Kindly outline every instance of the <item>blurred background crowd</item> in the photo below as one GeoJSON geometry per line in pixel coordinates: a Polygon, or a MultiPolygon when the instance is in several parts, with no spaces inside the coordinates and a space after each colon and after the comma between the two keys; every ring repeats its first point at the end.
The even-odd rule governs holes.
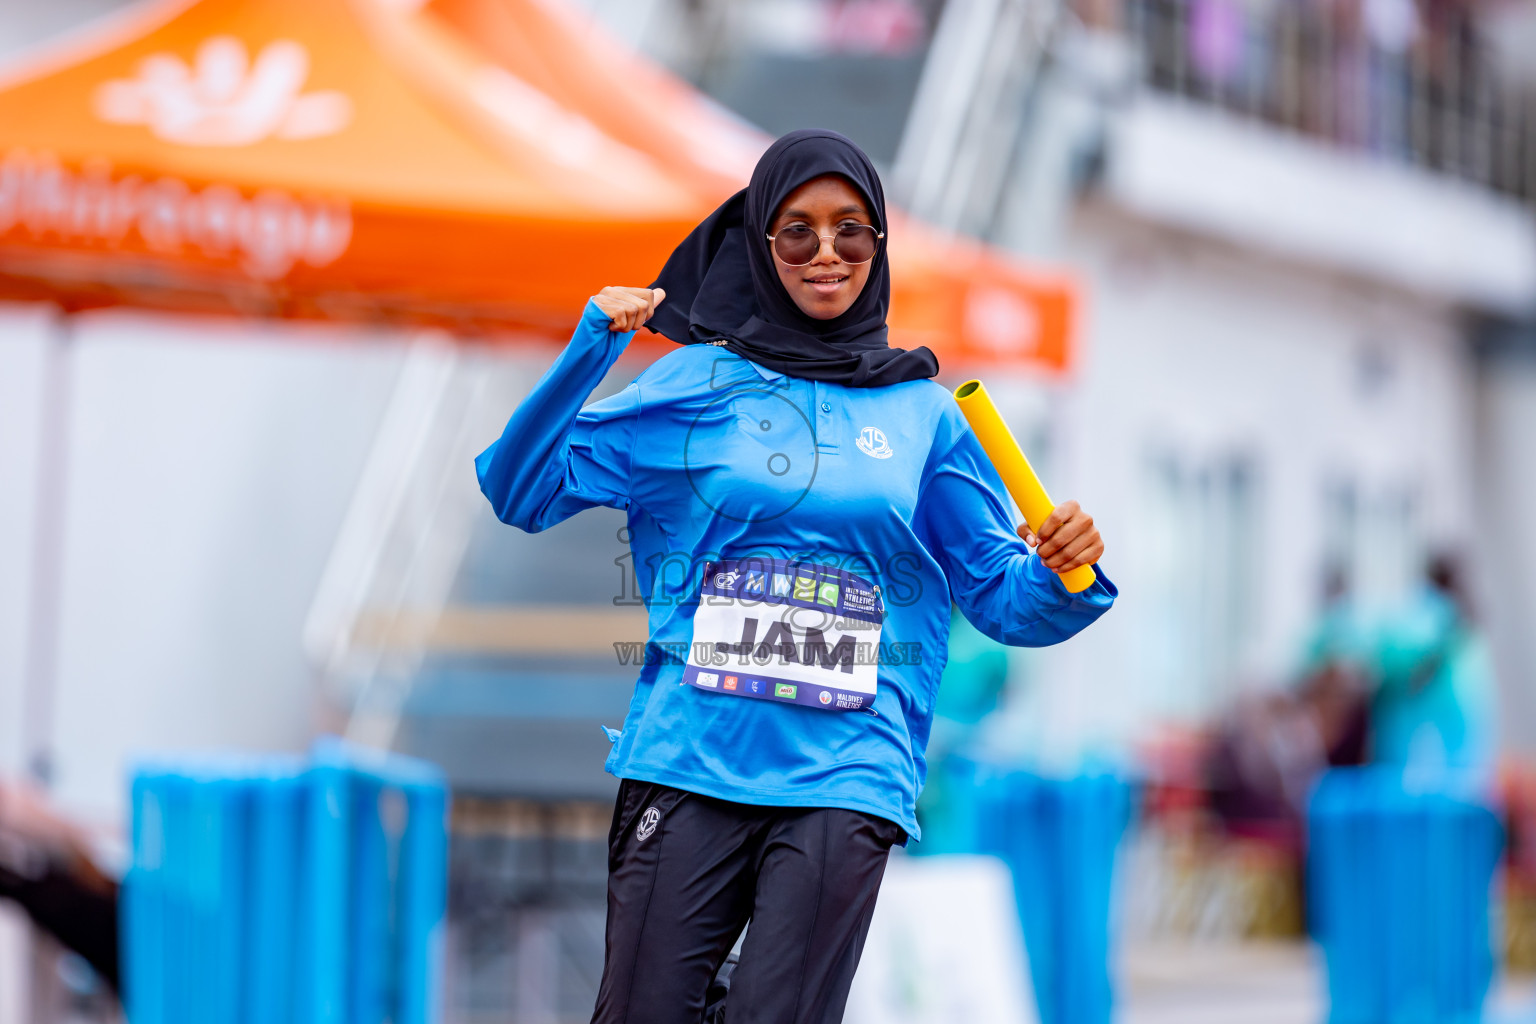
{"type": "MultiPolygon", "coordinates": [[[[637,669],[620,648],[647,635],[622,512],[596,508],[535,538],[501,526],[478,494],[470,464],[558,351],[585,296],[608,284],[620,249],[643,237],[659,257],[679,235],[675,183],[630,160],[655,130],[624,105],[667,94],[696,120],[690,164],[718,202],[772,135],[810,125],[846,132],[874,157],[928,258],[897,266],[896,301],[939,354],[946,385],[983,375],[1053,495],[1077,497],[1101,525],[1120,598],[1115,611],[1074,643],[1036,651],[995,645],[955,615],[915,855],[971,850],[977,766],[1004,766],[1050,778],[1111,774],[1136,794],[1116,864],[1111,963],[1118,1019],[1318,1021],[1325,999],[1307,943],[1307,801],[1329,768],[1378,764],[1475,795],[1498,813],[1506,835],[1493,908],[1500,976],[1490,1013],[1536,1012],[1536,322],[1536,5],[1526,0],[311,0],[206,0],[129,6],[114,0],[0,6],[0,780],[0,896],[26,888],[22,836],[88,868],[95,894],[129,861],[126,770],[145,752],[300,749],[325,732],[437,763],[453,788],[443,1008],[451,1024],[587,1020],[602,960],[607,831],[616,781],[602,773],[607,727],[621,725],[637,669]],[[445,233],[399,219],[395,248],[448,266],[429,289],[378,261],[357,274],[409,303],[312,283],[335,252],[368,240],[364,214],[395,169],[320,156],[300,175],[268,150],[183,133],[125,88],[34,128],[14,105],[112,60],[133,75],[140,39],[179,17],[180,59],[213,76],[231,38],[251,52],[322,22],[338,49],[306,56],[314,89],[342,81],[327,65],[384,53],[431,108],[447,56],[475,50],[504,77],[469,79],[478,105],[440,115],[474,143],[420,133],[419,160],[444,167],[445,233]],[[89,140],[154,129],[170,162],[136,171],[198,180],[176,153],[214,148],[255,204],[262,179],[315,205],[277,214],[295,252],[188,277],[64,224],[94,175],[89,140]],[[542,227],[449,254],[501,222],[470,216],[480,180],[447,171],[509,153],[492,119],[517,121],[526,141],[501,167],[543,158],[590,193],[591,209],[550,209],[542,227]],[[510,243],[554,298],[533,313],[497,311],[498,266],[510,243]],[[930,314],[924,288],[962,289],[972,259],[994,285],[930,314]],[[632,97],[596,89],[605,64],[647,84],[632,97]],[[353,202],[347,230],[326,234],[334,195],[353,202]],[[271,23],[269,38],[237,38],[255,10],[271,23]]],[[[112,1018],[102,980],[0,904],[0,1023],[112,1018]]],[[[294,148],[370,121],[339,86],[271,130],[294,148]]],[[[597,394],[615,392],[667,346],[641,339],[597,394]]],[[[425,116],[411,110],[371,122],[405,134],[425,116]]]]}

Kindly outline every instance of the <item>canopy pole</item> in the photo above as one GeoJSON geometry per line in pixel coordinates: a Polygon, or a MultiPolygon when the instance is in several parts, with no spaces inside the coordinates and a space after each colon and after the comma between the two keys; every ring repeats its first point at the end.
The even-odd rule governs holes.
{"type": "Polygon", "coordinates": [[[61,311],[53,318],[45,345],[34,505],[27,642],[22,699],[24,764],[29,775],[39,786],[50,788],[55,772],[53,747],[62,610],[71,414],[73,394],[72,375],[75,328],[70,315],[61,311]]]}

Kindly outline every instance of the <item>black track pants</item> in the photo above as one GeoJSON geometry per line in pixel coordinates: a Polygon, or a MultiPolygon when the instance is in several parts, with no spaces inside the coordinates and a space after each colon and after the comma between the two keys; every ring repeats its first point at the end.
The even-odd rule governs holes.
{"type": "Polygon", "coordinates": [[[833,808],[779,808],[733,803],[647,782],[622,781],[609,838],[609,882],[605,964],[593,1024],[700,1024],[709,983],[750,917],[751,922],[725,1008],[728,1024],[835,1024],[840,1021],[868,928],[890,847],[907,839],[900,825],[870,814],[833,808]]]}

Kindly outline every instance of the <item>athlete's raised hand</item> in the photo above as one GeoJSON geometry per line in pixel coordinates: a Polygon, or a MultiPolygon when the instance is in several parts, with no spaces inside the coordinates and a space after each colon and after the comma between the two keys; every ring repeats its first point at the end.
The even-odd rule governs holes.
{"type": "Polygon", "coordinates": [[[637,330],[649,320],[665,296],[665,290],[634,287],[608,286],[592,297],[592,301],[611,318],[610,332],[627,332],[637,330]]]}
{"type": "Polygon", "coordinates": [[[1017,529],[1020,536],[1028,544],[1036,548],[1036,553],[1048,568],[1059,574],[1081,566],[1095,564],[1104,554],[1104,545],[1091,516],[1084,512],[1077,501],[1066,501],[1056,506],[1036,536],[1027,524],[1020,524],[1017,529]]]}

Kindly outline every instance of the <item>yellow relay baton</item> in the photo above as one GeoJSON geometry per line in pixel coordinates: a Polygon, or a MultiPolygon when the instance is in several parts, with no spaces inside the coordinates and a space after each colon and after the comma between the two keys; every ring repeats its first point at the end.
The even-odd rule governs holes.
{"type": "MultiPolygon", "coordinates": [[[[981,381],[972,379],[959,386],[953,394],[982,446],[1036,536],[1055,507],[1023,452],[981,381]]],[[[1064,586],[1070,593],[1078,593],[1093,585],[1097,577],[1092,567],[1085,565],[1058,575],[1064,586]]]]}

